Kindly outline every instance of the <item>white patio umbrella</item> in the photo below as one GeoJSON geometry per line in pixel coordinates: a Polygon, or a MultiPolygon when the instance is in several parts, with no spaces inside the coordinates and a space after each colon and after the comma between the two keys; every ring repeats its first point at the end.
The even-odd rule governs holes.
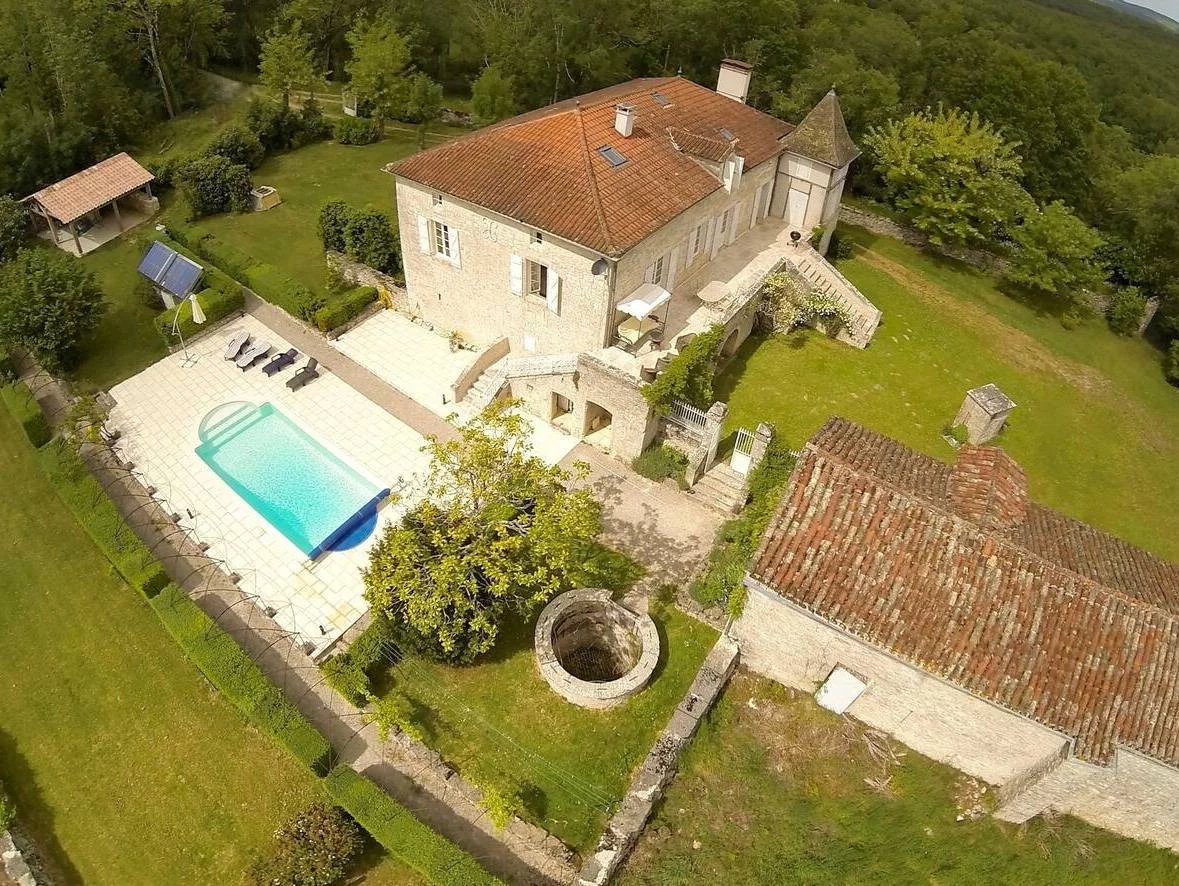
{"type": "Polygon", "coordinates": [[[193,322],[198,325],[204,324],[207,318],[197,299],[196,293],[194,291],[178,305],[174,317],[172,333],[180,338],[184,355],[182,366],[190,366],[196,362],[189,354],[179,323],[180,316],[184,303],[189,303],[191,309],[193,322]]]}
{"type": "Polygon", "coordinates": [[[206,322],[206,316],[197,299],[197,295],[195,292],[190,295],[189,300],[191,303],[192,314],[194,323],[199,325],[206,322]]]}

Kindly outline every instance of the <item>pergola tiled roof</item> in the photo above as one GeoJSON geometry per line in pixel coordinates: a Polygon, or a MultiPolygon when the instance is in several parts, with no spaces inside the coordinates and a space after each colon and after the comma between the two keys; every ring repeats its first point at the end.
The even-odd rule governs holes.
{"type": "Polygon", "coordinates": [[[731,134],[748,169],[781,154],[780,138],[791,130],[791,125],[682,77],[638,79],[521,115],[389,165],[392,173],[611,256],[620,255],[722,185],[719,179],[691,155],[713,159],[725,156],[731,144],[721,129],[731,134]],[[616,103],[631,104],[635,116],[632,136],[624,137],[614,130],[616,103]],[[626,161],[613,166],[599,149],[611,145],[626,161]]]}
{"type": "Polygon", "coordinates": [[[24,199],[36,203],[47,213],[63,225],[67,225],[95,210],[150,183],[155,177],[125,152],[113,156],[33,194],[24,199]]]}
{"type": "Polygon", "coordinates": [[[964,447],[955,466],[944,464],[846,420],[833,419],[806,445],[754,561],[751,577],[785,598],[872,644],[979,696],[1074,737],[1077,757],[1107,764],[1117,746],[1133,748],[1172,765],[1179,765],[1179,568],[1101,531],[1030,501],[1019,465],[998,448],[964,447]]]}

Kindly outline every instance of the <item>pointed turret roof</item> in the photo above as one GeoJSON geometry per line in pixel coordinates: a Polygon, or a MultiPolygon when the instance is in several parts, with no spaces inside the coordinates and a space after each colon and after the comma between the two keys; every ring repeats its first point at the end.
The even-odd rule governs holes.
{"type": "Polygon", "coordinates": [[[782,142],[788,151],[824,163],[837,169],[841,168],[860,156],[861,151],[851,138],[846,125],[835,90],[832,88],[808,114],[795,129],[783,138],[782,142]]]}

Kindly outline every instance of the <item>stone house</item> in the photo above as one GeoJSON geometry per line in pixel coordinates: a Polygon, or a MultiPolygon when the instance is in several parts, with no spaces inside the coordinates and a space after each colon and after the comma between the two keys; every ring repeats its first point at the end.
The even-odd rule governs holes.
{"type": "MultiPolygon", "coordinates": [[[[847,170],[859,153],[847,132],[834,91],[797,127],[745,105],[751,70],[743,62],[724,61],[715,92],[681,77],[638,79],[526,113],[392,164],[407,291],[398,306],[489,351],[482,379],[471,378],[473,400],[511,391],[541,416],[626,458],[640,453],[654,436],[657,421],[638,391],[695,335],[719,323],[727,329],[724,352],[731,355],[752,330],[761,283],[792,254],[807,254],[824,264],[804,239],[814,226],[823,223],[826,241],[836,225],[847,170]],[[790,232],[802,234],[802,246],[794,244],[790,232]]],[[[870,339],[880,315],[858,292],[847,295],[857,324],[847,335],[861,345],[870,339]]]]}
{"type": "Polygon", "coordinates": [[[1019,823],[1051,807],[1122,834],[1179,850],[1179,589],[1179,567],[1030,500],[1021,468],[999,448],[964,446],[950,466],[845,420],[833,418],[805,446],[747,577],[748,602],[734,629],[746,665],[786,684],[818,693],[819,703],[883,729],[915,749],[996,786],[997,817],[1019,823]]]}

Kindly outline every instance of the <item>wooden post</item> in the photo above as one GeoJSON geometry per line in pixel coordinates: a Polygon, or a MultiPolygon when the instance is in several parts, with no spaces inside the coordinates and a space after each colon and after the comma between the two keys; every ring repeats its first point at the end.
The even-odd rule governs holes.
{"type": "Polygon", "coordinates": [[[54,245],[56,246],[58,242],[57,230],[53,216],[46,211],[44,215],[48,223],[54,245]]]}
{"type": "Polygon", "coordinates": [[[77,231],[76,222],[70,224],[69,228],[72,235],[79,258],[84,254],[80,243],[80,239],[77,231]]]}
{"type": "Polygon", "coordinates": [[[125,230],[118,204],[117,199],[110,203],[113,210],[120,233],[125,230]]]}
{"type": "Polygon", "coordinates": [[[152,196],[151,183],[149,182],[145,184],[144,189],[149,200],[152,196]]]}

